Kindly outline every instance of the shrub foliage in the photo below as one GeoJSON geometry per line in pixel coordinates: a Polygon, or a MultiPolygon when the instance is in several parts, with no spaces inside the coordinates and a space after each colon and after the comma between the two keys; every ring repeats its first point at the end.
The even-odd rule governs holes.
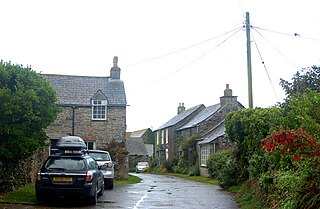
{"type": "Polygon", "coordinates": [[[50,83],[39,74],[27,67],[27,68],[20,65],[13,65],[10,63],[5,63],[1,61],[0,64],[0,144],[0,159],[14,161],[24,159],[32,154],[33,151],[40,147],[44,146],[47,138],[44,129],[55,120],[59,110],[55,104],[56,100],[56,95],[54,90],[50,83]]]}

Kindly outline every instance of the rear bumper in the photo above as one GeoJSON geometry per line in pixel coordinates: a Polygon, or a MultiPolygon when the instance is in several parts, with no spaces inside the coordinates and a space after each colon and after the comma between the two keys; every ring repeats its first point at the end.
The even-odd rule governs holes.
{"type": "Polygon", "coordinates": [[[103,174],[105,180],[108,179],[113,179],[114,177],[114,172],[113,171],[105,170],[101,170],[103,174]]]}
{"type": "Polygon", "coordinates": [[[36,184],[36,194],[37,196],[42,198],[59,197],[78,197],[83,198],[87,196],[92,196],[94,192],[94,189],[92,185],[85,185],[84,187],[80,188],[75,188],[71,187],[67,188],[45,187],[39,184],[36,184]]]}

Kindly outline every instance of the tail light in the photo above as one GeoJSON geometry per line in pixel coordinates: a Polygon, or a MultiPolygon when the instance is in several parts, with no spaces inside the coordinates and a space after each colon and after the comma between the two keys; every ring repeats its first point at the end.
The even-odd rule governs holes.
{"type": "Polygon", "coordinates": [[[113,164],[112,162],[109,162],[105,164],[107,168],[112,168],[113,164]]]}
{"type": "Polygon", "coordinates": [[[89,171],[88,170],[86,177],[86,182],[91,182],[93,178],[93,172],[89,171]]]}
{"type": "Polygon", "coordinates": [[[42,180],[41,175],[41,173],[37,173],[37,180],[40,181],[42,180]]]}

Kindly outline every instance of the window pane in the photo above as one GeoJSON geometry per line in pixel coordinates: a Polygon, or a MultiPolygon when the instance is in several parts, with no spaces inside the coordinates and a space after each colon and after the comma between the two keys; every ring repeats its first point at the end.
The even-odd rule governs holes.
{"type": "Polygon", "coordinates": [[[92,113],[92,119],[96,119],[101,120],[106,119],[106,106],[104,106],[108,103],[104,100],[93,100],[92,113]]]}

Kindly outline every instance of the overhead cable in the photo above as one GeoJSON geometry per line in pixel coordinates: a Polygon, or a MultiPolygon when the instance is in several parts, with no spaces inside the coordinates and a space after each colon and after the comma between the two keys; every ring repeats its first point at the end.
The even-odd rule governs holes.
{"type": "Polygon", "coordinates": [[[276,92],[272,81],[270,77],[269,73],[267,69],[264,61],[261,54],[258,46],[254,38],[253,33],[252,35],[253,41],[256,47],[258,53],[260,57],[261,62],[263,65],[267,75],[270,83],[272,87],[277,100],[278,102],[279,100],[276,92]]]}
{"type": "Polygon", "coordinates": [[[216,36],[208,39],[191,45],[183,48],[166,53],[152,58],[150,58],[125,66],[126,68],[137,65],[152,61],[160,58],[164,57],[180,52],[191,48],[205,43],[212,40],[228,34],[234,31],[239,30],[240,27],[234,29],[229,31],[216,36]]]}
{"type": "Polygon", "coordinates": [[[237,31],[225,39],[217,45],[209,50],[192,61],[188,63],[182,67],[171,73],[163,77],[156,81],[157,82],[161,81],[173,75],[174,74],[179,72],[191,65],[202,58],[210,53],[214,50],[221,46],[224,43],[239,32],[243,30],[242,29],[240,26],[237,31]]]}
{"type": "Polygon", "coordinates": [[[300,35],[301,34],[295,32],[295,33],[292,34],[280,32],[276,31],[263,28],[254,26],[253,28],[256,29],[258,29],[266,31],[275,33],[288,36],[297,37],[304,39],[312,40],[315,41],[319,41],[320,43],[320,40],[319,39],[304,37],[300,35]]]}
{"type": "Polygon", "coordinates": [[[296,65],[287,57],[278,49],[272,44],[254,27],[254,29],[253,27],[254,31],[256,31],[266,42],[270,44],[270,46],[271,46],[282,56],[290,63],[296,68],[298,69],[300,68],[296,65]]]}

